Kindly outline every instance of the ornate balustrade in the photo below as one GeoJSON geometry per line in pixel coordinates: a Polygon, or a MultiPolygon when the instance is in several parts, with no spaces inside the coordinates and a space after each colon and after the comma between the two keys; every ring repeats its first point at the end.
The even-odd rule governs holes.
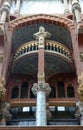
{"type": "MultiPolygon", "coordinates": [[[[63,56],[72,62],[72,53],[69,48],[68,48],[64,45],[55,41],[47,40],[46,39],[45,48],[45,52],[55,53],[56,54],[63,56]]],[[[38,52],[38,43],[35,39],[35,41],[32,41],[24,44],[18,48],[13,58],[14,61],[21,57],[30,53],[38,52]]]]}

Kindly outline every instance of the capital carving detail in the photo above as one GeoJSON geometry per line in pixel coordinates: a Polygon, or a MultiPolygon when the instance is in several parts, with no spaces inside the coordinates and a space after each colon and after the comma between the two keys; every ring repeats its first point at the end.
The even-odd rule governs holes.
{"type": "Polygon", "coordinates": [[[72,3],[72,11],[74,12],[76,8],[77,10],[78,8],[79,12],[81,12],[81,8],[78,0],[73,0],[72,3]]]}
{"type": "Polygon", "coordinates": [[[6,92],[6,90],[4,86],[5,86],[5,80],[0,77],[0,97],[1,97],[5,96],[6,92]]]}
{"type": "Polygon", "coordinates": [[[12,116],[9,111],[10,107],[10,103],[4,102],[1,104],[1,112],[2,118],[7,119],[5,120],[10,120],[12,116]]]}
{"type": "Polygon", "coordinates": [[[78,77],[78,81],[79,85],[77,90],[79,95],[80,95],[80,99],[81,98],[83,97],[83,73],[79,76],[78,77]]]}
{"type": "Polygon", "coordinates": [[[32,88],[32,93],[33,91],[34,95],[38,95],[36,94],[40,91],[42,91],[46,93],[46,96],[48,96],[51,90],[51,88],[50,88],[48,83],[45,83],[41,81],[37,83],[34,83],[33,87],[32,88]]]}
{"type": "Polygon", "coordinates": [[[1,10],[2,13],[4,10],[8,13],[9,13],[10,9],[10,3],[9,2],[5,2],[3,5],[3,6],[1,10]]]}

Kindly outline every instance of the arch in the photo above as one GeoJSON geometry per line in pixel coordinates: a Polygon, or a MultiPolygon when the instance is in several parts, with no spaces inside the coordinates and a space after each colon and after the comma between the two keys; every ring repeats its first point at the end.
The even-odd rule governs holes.
{"type": "Polygon", "coordinates": [[[27,98],[28,96],[28,83],[27,82],[23,82],[21,88],[21,98],[27,98]]]}
{"type": "Polygon", "coordinates": [[[54,24],[65,27],[66,28],[69,30],[72,30],[70,29],[75,28],[73,23],[71,19],[70,21],[70,19],[59,16],[55,15],[57,16],[48,15],[44,14],[37,14],[39,15],[34,15],[30,16],[22,17],[18,19],[16,19],[10,22],[9,29],[9,30],[14,31],[19,28],[24,26],[39,22],[43,22],[42,23],[44,22],[54,24]]]}
{"type": "Polygon", "coordinates": [[[12,88],[11,97],[12,99],[17,98],[18,98],[19,93],[19,89],[18,86],[14,86],[16,87],[12,88]]]}
{"type": "Polygon", "coordinates": [[[76,97],[75,96],[74,91],[74,87],[71,86],[73,85],[69,85],[67,88],[67,97],[70,98],[76,97]]]}

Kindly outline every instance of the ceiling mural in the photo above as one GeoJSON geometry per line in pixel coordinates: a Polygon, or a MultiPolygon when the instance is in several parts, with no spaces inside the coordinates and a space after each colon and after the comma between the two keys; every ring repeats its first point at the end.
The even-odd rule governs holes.
{"type": "Polygon", "coordinates": [[[39,27],[42,26],[44,26],[47,32],[48,31],[50,34],[51,32],[51,37],[50,39],[61,43],[64,44],[71,49],[72,49],[72,44],[71,37],[69,32],[66,28],[58,26],[59,25],[56,25],[48,23],[44,23],[38,22],[40,23],[36,23],[29,25],[26,26],[18,29],[13,33],[12,42],[13,47],[12,49],[14,53],[16,50],[20,45],[30,41],[33,41],[34,40],[33,35],[35,33],[39,31],[39,27]]]}

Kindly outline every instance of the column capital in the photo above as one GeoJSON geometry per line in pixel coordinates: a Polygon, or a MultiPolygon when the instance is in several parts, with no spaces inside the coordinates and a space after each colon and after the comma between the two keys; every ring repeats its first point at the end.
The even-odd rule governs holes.
{"type": "Polygon", "coordinates": [[[10,10],[10,4],[7,0],[3,5],[1,9],[1,13],[4,11],[8,12],[6,13],[8,14],[10,10]]]}
{"type": "Polygon", "coordinates": [[[72,3],[72,11],[74,14],[75,10],[76,9],[80,11],[78,12],[81,12],[81,8],[78,0],[73,0],[72,3]]]}
{"type": "Polygon", "coordinates": [[[6,121],[11,119],[12,116],[9,111],[10,107],[10,103],[6,102],[2,102],[1,107],[2,120],[4,118],[6,121]]]}
{"type": "Polygon", "coordinates": [[[34,83],[33,88],[32,86],[32,90],[35,96],[36,95],[38,95],[36,94],[40,91],[42,91],[46,93],[46,96],[48,96],[51,90],[51,88],[50,88],[48,83],[45,83],[41,81],[37,82],[39,83],[34,83]]]}

